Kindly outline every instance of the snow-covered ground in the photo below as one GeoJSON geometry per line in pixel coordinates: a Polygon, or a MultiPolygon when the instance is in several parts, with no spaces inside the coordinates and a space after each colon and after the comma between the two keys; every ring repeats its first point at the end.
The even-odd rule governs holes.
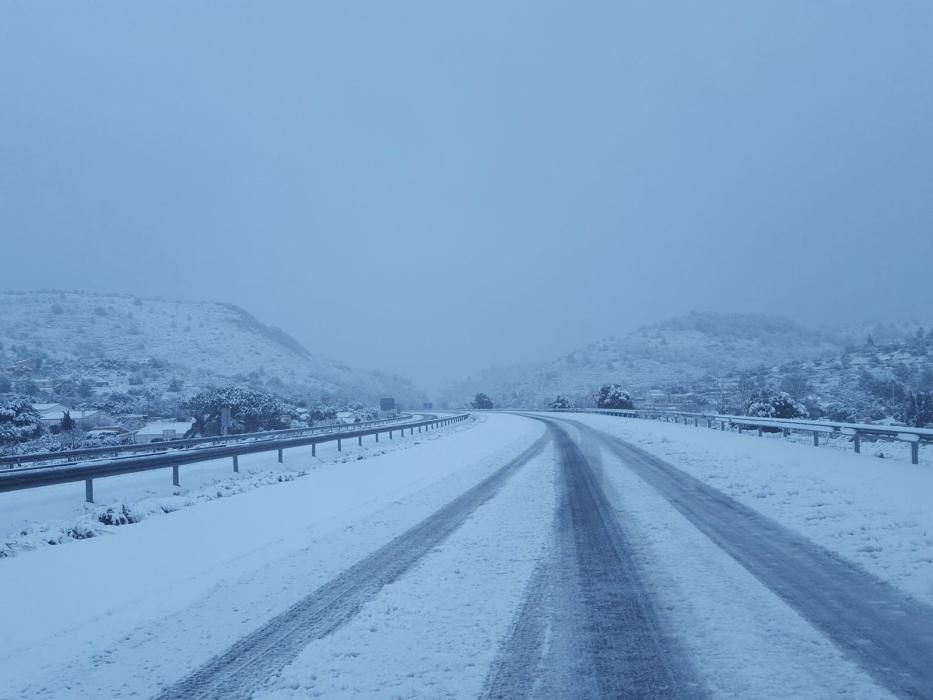
{"type": "MultiPolygon", "coordinates": [[[[242,474],[232,480],[227,462],[184,469],[185,493],[173,495],[168,472],[101,481],[102,498],[146,514],[180,498],[185,508],[129,526],[104,528],[106,536],[28,551],[0,561],[0,597],[10,602],[0,637],[1,698],[151,697],[269,625],[270,621],[407,535],[474,490],[546,434],[544,424],[518,416],[491,413],[458,427],[364,447],[347,444],[344,452],[293,450],[279,466],[274,453],[241,459],[242,474]],[[229,487],[231,498],[206,498],[229,487]]],[[[581,448],[633,550],[624,559],[677,639],[685,667],[713,698],[888,698],[890,689],[775,588],[702,530],[604,440],[562,421],[576,421],[634,444],[922,601],[933,604],[933,515],[926,506],[933,487],[933,467],[910,465],[907,453],[890,460],[767,437],[596,415],[574,414],[559,417],[581,448]]],[[[412,565],[348,606],[336,626],[300,646],[244,697],[278,700],[312,697],[475,697],[484,691],[504,649],[515,644],[516,622],[527,610],[537,573],[554,566],[555,540],[560,512],[566,513],[567,463],[552,443],[520,464],[446,536],[422,549],[412,565]]],[[[80,485],[20,494],[0,503],[0,522],[15,528],[25,517],[66,522],[94,516],[98,509],[82,505],[80,485]]],[[[588,638],[563,637],[551,626],[544,639],[593,644],[599,629],[579,628],[588,638]]],[[[347,580],[345,595],[351,597],[359,581],[347,580]]]]}
{"type": "Polygon", "coordinates": [[[332,634],[307,646],[302,654],[270,682],[270,689],[255,696],[259,700],[289,700],[308,697],[477,697],[500,644],[509,632],[513,616],[521,603],[526,583],[549,544],[549,527],[555,504],[554,461],[551,449],[518,473],[496,498],[479,508],[462,527],[401,580],[384,588],[351,622],[332,634]]]}

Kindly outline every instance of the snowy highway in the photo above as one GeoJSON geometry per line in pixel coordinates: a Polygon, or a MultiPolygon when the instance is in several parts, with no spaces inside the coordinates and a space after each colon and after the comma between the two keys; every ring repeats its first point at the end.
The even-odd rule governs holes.
{"type": "MultiPolygon", "coordinates": [[[[147,697],[186,698],[425,697],[908,698],[933,697],[933,517],[927,508],[933,477],[920,466],[772,440],[606,416],[485,414],[465,424],[396,443],[292,458],[301,476],[197,504],[89,539],[30,551],[0,561],[0,596],[20,603],[6,612],[0,646],[3,698],[147,697]]],[[[32,506],[47,519],[58,503],[31,503],[20,493],[12,511],[20,514],[32,506]]],[[[243,466],[257,477],[276,467],[258,454],[243,466]]]]}

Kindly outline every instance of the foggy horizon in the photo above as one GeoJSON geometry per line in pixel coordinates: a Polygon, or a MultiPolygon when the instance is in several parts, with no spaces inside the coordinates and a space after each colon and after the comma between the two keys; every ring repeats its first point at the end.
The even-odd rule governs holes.
{"type": "Polygon", "coordinates": [[[602,4],[583,11],[550,4],[462,8],[425,6],[332,8],[283,3],[273,9],[228,3],[221,14],[180,5],[60,7],[53,15],[31,5],[6,6],[0,28],[0,159],[0,223],[8,259],[0,289],[61,289],[234,303],[293,336],[315,354],[408,377],[429,392],[488,367],[547,360],[587,343],[693,310],[780,315],[810,326],[867,320],[924,320],[932,290],[933,87],[931,83],[933,6],[907,5],[721,2],[701,5],[602,4]]]}

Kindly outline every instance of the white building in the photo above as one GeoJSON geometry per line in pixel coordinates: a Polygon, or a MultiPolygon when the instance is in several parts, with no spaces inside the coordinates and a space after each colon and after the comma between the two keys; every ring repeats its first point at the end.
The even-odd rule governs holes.
{"type": "Polygon", "coordinates": [[[35,410],[39,412],[41,423],[47,427],[60,424],[65,412],[69,412],[70,417],[77,423],[90,423],[99,418],[101,414],[96,410],[83,411],[79,410],[75,410],[65,405],[57,403],[34,403],[32,405],[35,410]]]}
{"type": "Polygon", "coordinates": [[[164,441],[182,439],[188,430],[192,427],[193,421],[154,421],[148,423],[140,429],[134,433],[134,442],[137,444],[143,444],[155,441],[164,441]]]}
{"type": "Polygon", "coordinates": [[[56,420],[60,420],[64,411],[70,411],[71,409],[63,404],[55,403],[33,403],[32,406],[43,418],[43,423],[45,423],[47,414],[50,417],[57,414],[56,420]]]}

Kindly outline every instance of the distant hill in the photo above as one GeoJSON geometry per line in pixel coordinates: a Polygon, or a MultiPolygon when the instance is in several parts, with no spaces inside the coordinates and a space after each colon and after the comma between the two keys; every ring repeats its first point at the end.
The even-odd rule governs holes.
{"type": "Polygon", "coordinates": [[[73,380],[93,383],[93,395],[149,391],[188,394],[212,385],[238,383],[296,398],[309,400],[373,402],[381,396],[394,396],[406,406],[420,406],[425,396],[406,379],[377,372],[356,370],[311,352],[283,331],[264,325],[244,310],[229,304],[148,299],[120,295],[51,291],[32,292],[0,292],[0,373],[16,382],[34,381],[44,386],[73,380]]]}
{"type": "Polygon", "coordinates": [[[461,405],[478,391],[487,393],[500,405],[522,407],[543,406],[560,393],[584,404],[603,383],[616,382],[631,390],[644,403],[653,389],[651,401],[685,402],[696,408],[716,409],[725,401],[735,402],[740,383],[750,381],[776,388],[791,385],[811,398],[814,405],[823,403],[870,405],[860,386],[870,383],[859,371],[865,366],[881,381],[896,369],[905,379],[905,389],[924,388],[926,361],[900,346],[916,333],[917,324],[858,324],[836,328],[811,329],[784,318],[743,314],[693,313],[644,327],[620,337],[610,336],[543,365],[489,371],[448,388],[443,396],[450,405],[461,405]],[[872,332],[878,337],[876,347],[863,347],[872,332]]]}

